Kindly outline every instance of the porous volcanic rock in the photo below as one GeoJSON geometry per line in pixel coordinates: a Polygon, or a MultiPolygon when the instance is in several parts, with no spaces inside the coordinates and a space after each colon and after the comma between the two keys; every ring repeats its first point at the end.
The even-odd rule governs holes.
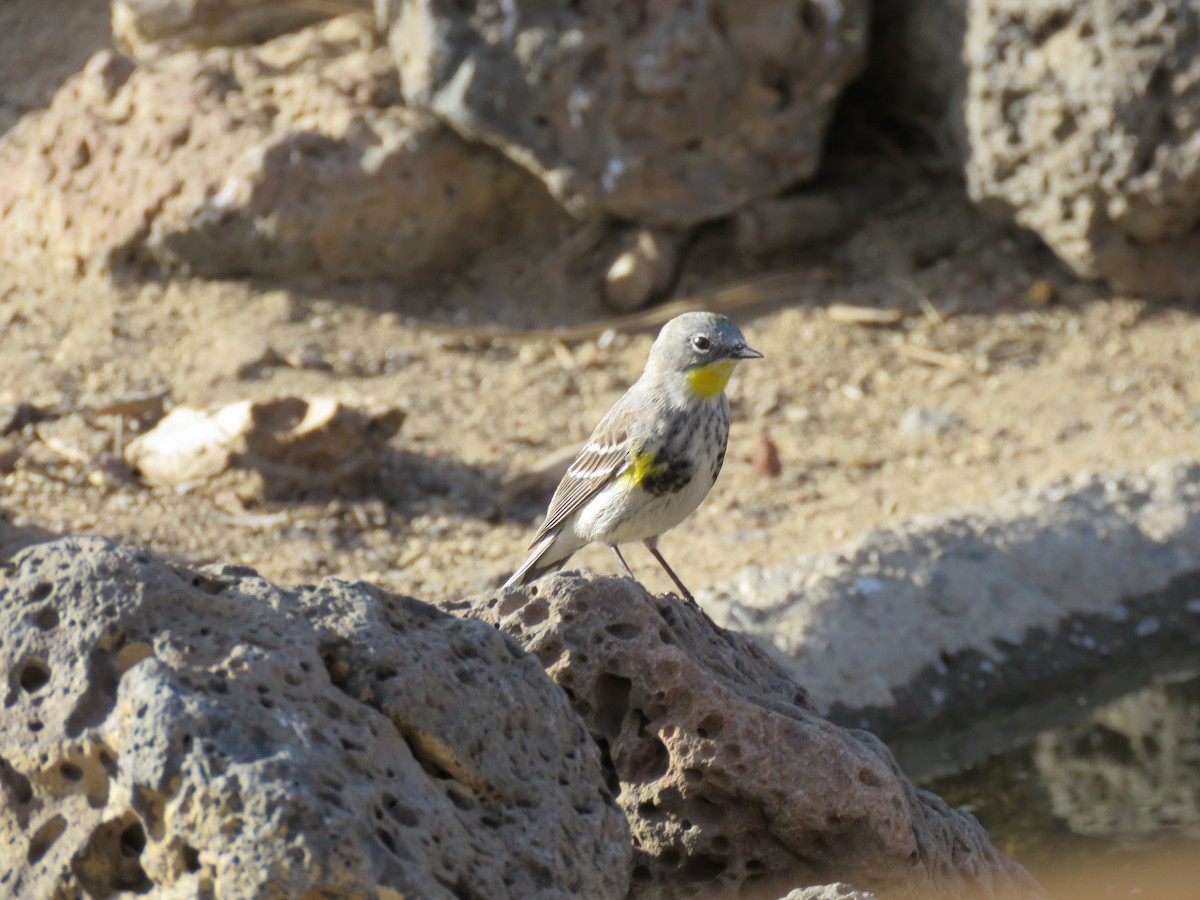
{"type": "Polygon", "coordinates": [[[422,277],[466,262],[518,222],[541,221],[559,210],[537,181],[487,148],[472,147],[431,117],[400,106],[395,66],[362,18],[351,16],[328,21],[257,47],[189,49],[137,63],[112,51],[102,51],[60,89],[47,111],[27,116],[0,140],[0,259],[12,262],[51,261],[68,269],[142,261],[210,276],[322,277],[327,280],[422,277]]]}
{"type": "Polygon", "coordinates": [[[964,59],[969,61],[966,119],[969,148],[967,174],[971,195],[982,207],[1036,232],[1075,272],[1143,293],[1191,298],[1200,293],[1200,98],[1200,7],[1188,0],[1152,0],[1080,3],[1069,0],[970,0],[964,59]]]}
{"type": "Polygon", "coordinates": [[[770,195],[811,175],[819,162],[825,129],[840,93],[860,68],[865,40],[866,0],[674,0],[651,4],[636,0],[596,3],[423,0],[380,0],[378,7],[400,70],[405,97],[413,106],[432,112],[464,135],[490,143],[543,179],[553,194],[578,216],[615,215],[655,226],[684,227],[728,214],[748,201],[770,195]]]}
{"type": "Polygon", "coordinates": [[[631,580],[569,574],[545,579],[529,587],[446,604],[446,609],[496,624],[534,653],[569,696],[604,752],[634,837],[634,896],[663,898],[690,896],[703,885],[705,897],[779,896],[792,887],[824,884],[836,880],[901,897],[1040,896],[1025,870],[1000,855],[976,820],[909,784],[882,743],[871,734],[839,728],[817,716],[800,687],[749,638],[717,627],[701,611],[669,596],[653,597],[631,580]]]}
{"type": "Polygon", "coordinates": [[[517,644],[479,623],[462,621],[409,598],[389,596],[366,585],[327,581],[319,586],[282,591],[244,567],[181,568],[100,539],[64,539],[28,548],[0,566],[0,663],[6,678],[0,739],[0,893],[8,897],[105,896],[124,891],[191,896],[623,897],[631,879],[628,831],[606,788],[598,751],[562,694],[517,644]]]}

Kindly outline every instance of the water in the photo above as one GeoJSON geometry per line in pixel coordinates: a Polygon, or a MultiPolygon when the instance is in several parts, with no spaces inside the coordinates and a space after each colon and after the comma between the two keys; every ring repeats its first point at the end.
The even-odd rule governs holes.
{"type": "Polygon", "coordinates": [[[1144,900],[1200,900],[1200,670],[1190,670],[1156,678],[1152,683],[1093,709],[1087,717],[1038,734],[1027,744],[992,756],[954,775],[933,778],[922,784],[952,803],[975,814],[999,848],[1025,865],[1058,900],[1135,897],[1144,900]]]}

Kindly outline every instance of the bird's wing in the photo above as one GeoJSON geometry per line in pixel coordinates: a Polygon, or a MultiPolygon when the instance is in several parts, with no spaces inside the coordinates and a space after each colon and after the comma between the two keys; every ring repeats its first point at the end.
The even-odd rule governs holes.
{"type": "Polygon", "coordinates": [[[604,417],[570,466],[555,491],[545,519],[530,543],[531,548],[547,535],[553,532],[570,516],[598,492],[629,463],[628,428],[631,416],[627,405],[619,402],[604,417]]]}

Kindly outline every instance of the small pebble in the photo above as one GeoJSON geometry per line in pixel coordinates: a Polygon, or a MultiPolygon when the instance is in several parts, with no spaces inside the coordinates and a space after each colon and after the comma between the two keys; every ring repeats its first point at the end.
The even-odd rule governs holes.
{"type": "Polygon", "coordinates": [[[755,474],[761,477],[777,477],[781,472],[781,464],[777,447],[765,431],[759,437],[755,445],[752,456],[752,463],[755,474]]]}
{"type": "Polygon", "coordinates": [[[897,429],[898,433],[903,436],[925,436],[946,433],[958,427],[961,423],[957,416],[942,409],[918,406],[909,408],[901,417],[897,429]]]}

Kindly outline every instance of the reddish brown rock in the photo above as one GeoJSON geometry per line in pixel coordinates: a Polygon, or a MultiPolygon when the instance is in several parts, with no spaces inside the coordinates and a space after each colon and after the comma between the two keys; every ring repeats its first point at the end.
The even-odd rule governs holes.
{"type": "Polygon", "coordinates": [[[911,785],[881,742],[869,734],[836,727],[816,714],[801,688],[749,638],[718,628],[699,610],[668,596],[655,598],[630,580],[568,575],[541,581],[524,590],[500,592],[448,605],[450,610],[495,624],[534,653],[568,695],[604,752],[632,831],[635,849],[634,892],[641,897],[682,897],[704,884],[707,897],[734,897],[749,889],[779,896],[793,887],[840,881],[902,897],[1041,896],[1030,876],[995,850],[976,820],[911,785]]]}

